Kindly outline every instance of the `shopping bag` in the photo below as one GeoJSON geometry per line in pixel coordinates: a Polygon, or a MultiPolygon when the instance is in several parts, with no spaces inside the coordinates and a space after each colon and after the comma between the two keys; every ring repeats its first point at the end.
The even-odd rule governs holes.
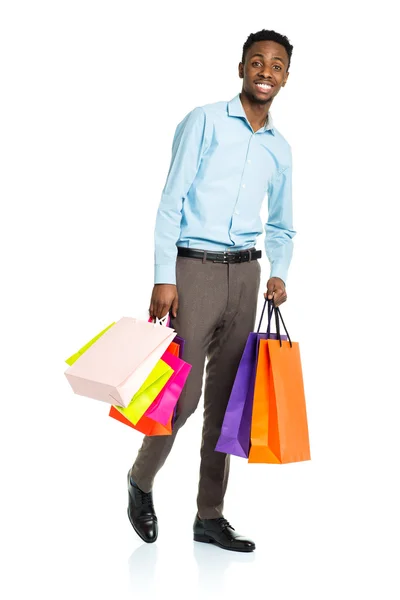
{"type": "MultiPolygon", "coordinates": [[[[158,362],[176,335],[173,329],[132,318],[124,317],[117,322],[111,325],[92,340],[68,360],[73,364],[64,372],[72,388],[75,393],[93,398],[116,405],[126,407],[155,368],[158,362]]],[[[164,375],[170,374],[168,365],[158,365],[164,368],[164,375]]],[[[156,374],[161,376],[160,367],[156,374]]]]}
{"type": "Polygon", "coordinates": [[[127,407],[116,407],[119,412],[135,425],[144,414],[163,425],[167,424],[177,403],[190,371],[191,366],[179,358],[166,351],[163,355],[160,361],[168,365],[172,371],[172,375],[163,384],[156,395],[152,393],[156,388],[147,389],[145,394],[142,390],[139,398],[135,396],[127,407]]]}
{"type": "MultiPolygon", "coordinates": [[[[170,415],[166,425],[162,425],[145,415],[143,415],[135,425],[128,420],[122,413],[118,411],[116,407],[110,406],[109,416],[134,429],[148,436],[165,435],[171,435],[172,429],[173,414],[170,415]]],[[[181,349],[181,345],[175,341],[178,336],[177,335],[166,351],[175,357],[179,357],[181,349]]]]}
{"type": "Polygon", "coordinates": [[[174,411],[176,405],[181,394],[191,369],[191,365],[182,360],[178,357],[172,355],[166,351],[161,359],[172,368],[174,372],[166,385],[155,400],[150,406],[145,413],[146,416],[158,422],[163,425],[166,425],[174,411]]]}
{"type": "Polygon", "coordinates": [[[138,391],[133,397],[127,407],[122,407],[115,404],[116,408],[134,424],[142,417],[148,408],[154,401],[167,384],[173,375],[174,371],[167,363],[164,359],[160,359],[149,376],[138,391]],[[150,377],[152,381],[148,381],[150,377]]]}
{"type": "Polygon", "coordinates": [[[164,426],[147,417],[144,414],[142,417],[135,425],[128,420],[123,414],[118,411],[116,407],[110,406],[109,416],[134,429],[148,436],[167,435],[171,435],[172,431],[172,421],[173,415],[171,414],[170,418],[166,426],[164,426]]]}
{"type": "Polygon", "coordinates": [[[167,353],[168,352],[174,356],[177,357],[179,357],[180,348],[179,344],[174,341],[175,342],[171,342],[171,343],[167,349],[167,353]]]}
{"type": "MultiPolygon", "coordinates": [[[[179,345],[179,355],[178,353],[179,358],[183,359],[184,350],[185,344],[185,340],[181,337],[179,335],[175,335],[173,343],[175,343],[179,345]]],[[[162,319],[156,319],[156,323],[169,327],[170,325],[170,316],[168,312],[162,319]]],[[[154,324],[154,322],[150,317],[148,321],[148,322],[154,324]]]]}
{"type": "Polygon", "coordinates": [[[113,322],[93,338],[86,344],[81,348],[74,354],[65,361],[70,366],[75,363],[78,358],[91,346],[109,329],[116,323],[114,322],[113,322]]]}
{"type": "MultiPolygon", "coordinates": [[[[181,337],[178,335],[176,335],[173,342],[179,344],[179,358],[184,359],[184,354],[185,340],[181,337]]],[[[155,320],[162,324],[165,324],[168,328],[170,324],[170,317],[169,312],[168,314],[164,316],[161,320],[155,320]]],[[[177,415],[177,410],[178,404],[176,404],[174,410],[172,419],[172,423],[174,423],[176,419],[177,415]]],[[[153,322],[151,318],[150,317],[149,322],[153,322]]]]}
{"type": "Polygon", "coordinates": [[[292,342],[282,318],[279,307],[274,308],[278,340],[267,339],[260,340],[258,361],[256,372],[251,429],[251,444],[249,456],[249,463],[273,463],[278,464],[310,460],[310,450],[305,398],[299,346],[298,342],[292,342]],[[288,341],[281,341],[279,319],[281,319],[287,334],[288,341]]]}
{"type": "Polygon", "coordinates": [[[276,338],[276,334],[270,333],[270,321],[272,313],[271,305],[269,304],[267,333],[260,333],[261,326],[266,306],[266,299],[262,312],[257,331],[249,334],[241,359],[229,399],[220,434],[215,450],[221,452],[245,458],[249,456],[251,422],[254,388],[258,355],[258,346],[261,339],[276,338]]]}

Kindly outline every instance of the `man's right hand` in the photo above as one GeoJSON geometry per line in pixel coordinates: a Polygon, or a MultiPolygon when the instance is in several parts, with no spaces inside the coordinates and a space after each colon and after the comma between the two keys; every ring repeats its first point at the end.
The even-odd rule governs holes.
{"type": "Polygon", "coordinates": [[[177,286],[172,284],[154,284],[149,311],[150,318],[153,319],[156,317],[159,319],[163,318],[172,308],[172,316],[176,318],[178,307],[178,297],[177,286]]]}

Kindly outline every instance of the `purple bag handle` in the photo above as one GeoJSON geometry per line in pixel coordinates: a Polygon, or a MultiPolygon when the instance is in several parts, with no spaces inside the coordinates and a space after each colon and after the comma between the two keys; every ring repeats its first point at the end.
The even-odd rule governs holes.
{"type": "MultiPolygon", "coordinates": [[[[260,321],[258,326],[257,333],[260,333],[260,330],[264,314],[265,310],[265,309],[267,306],[267,299],[266,297],[262,311],[261,318],[260,316],[260,321]]],[[[272,314],[272,305],[268,300],[268,322],[267,333],[269,333],[268,330],[270,326],[270,321],[272,314]],[[271,308],[271,312],[270,310],[271,308]]]]}

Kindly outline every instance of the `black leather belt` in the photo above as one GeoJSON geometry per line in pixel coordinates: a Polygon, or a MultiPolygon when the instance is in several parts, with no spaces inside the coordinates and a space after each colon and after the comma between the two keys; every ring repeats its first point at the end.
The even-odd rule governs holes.
{"type": "Polygon", "coordinates": [[[178,256],[201,259],[205,262],[207,260],[215,263],[228,264],[246,262],[261,258],[262,254],[261,250],[256,250],[254,247],[247,250],[236,251],[232,252],[227,251],[223,252],[217,252],[213,251],[192,249],[183,247],[178,247],[178,256]]]}

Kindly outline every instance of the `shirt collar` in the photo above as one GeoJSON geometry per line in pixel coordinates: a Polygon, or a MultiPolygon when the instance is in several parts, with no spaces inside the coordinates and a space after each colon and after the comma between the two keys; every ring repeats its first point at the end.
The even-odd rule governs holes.
{"type": "MultiPolygon", "coordinates": [[[[248,120],[242,104],[240,98],[240,94],[237,94],[232,100],[228,102],[228,112],[229,116],[235,117],[239,117],[244,118],[248,123],[248,120]]],[[[268,113],[267,123],[261,130],[262,132],[270,130],[273,135],[275,135],[275,130],[272,119],[271,113],[269,110],[268,113]]]]}

